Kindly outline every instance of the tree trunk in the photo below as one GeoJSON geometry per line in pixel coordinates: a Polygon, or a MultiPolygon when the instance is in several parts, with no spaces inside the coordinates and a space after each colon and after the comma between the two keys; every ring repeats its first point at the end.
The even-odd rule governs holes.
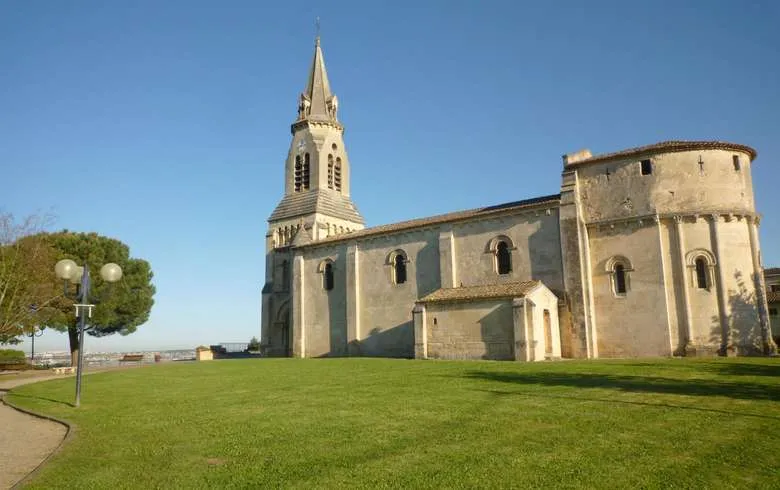
{"type": "Polygon", "coordinates": [[[79,347],[79,341],[78,328],[75,326],[68,326],[68,333],[71,355],[71,366],[75,368],[78,364],[79,347]]]}

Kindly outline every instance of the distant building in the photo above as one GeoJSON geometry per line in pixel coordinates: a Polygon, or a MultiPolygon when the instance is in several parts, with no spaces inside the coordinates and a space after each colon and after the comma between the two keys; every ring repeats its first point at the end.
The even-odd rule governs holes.
{"type": "MultiPolygon", "coordinates": [[[[717,141],[670,141],[598,156],[584,150],[563,156],[561,193],[369,228],[351,198],[350,162],[346,152],[336,97],[331,90],[318,38],[305,90],[300,96],[286,163],[283,198],[270,216],[266,244],[266,274],[262,297],[262,346],[268,355],[306,357],[333,356],[378,356],[463,359],[539,360],[562,357],[593,358],[598,357],[753,354],[773,351],[760,259],[759,216],[755,211],[751,172],[756,150],[744,145],[717,141]]],[[[526,178],[505,162],[482,162],[473,172],[490,172],[507,179],[526,178]]],[[[403,180],[388,168],[386,185],[393,186],[395,199],[416,199],[403,194],[403,180]]],[[[460,121],[447,121],[452,131],[451,145],[469,128],[460,121]]],[[[445,200],[447,189],[431,188],[445,200]]],[[[522,149],[513,148],[515,158],[521,158],[522,149]]],[[[439,162],[444,173],[448,162],[439,162]]]]}

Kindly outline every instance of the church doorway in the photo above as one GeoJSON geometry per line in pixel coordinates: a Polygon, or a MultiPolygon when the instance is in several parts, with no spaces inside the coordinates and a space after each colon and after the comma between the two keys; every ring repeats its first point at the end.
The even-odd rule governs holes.
{"type": "Polygon", "coordinates": [[[286,302],[279,310],[275,324],[275,350],[278,356],[288,357],[292,357],[292,334],[290,326],[290,311],[286,302]]]}

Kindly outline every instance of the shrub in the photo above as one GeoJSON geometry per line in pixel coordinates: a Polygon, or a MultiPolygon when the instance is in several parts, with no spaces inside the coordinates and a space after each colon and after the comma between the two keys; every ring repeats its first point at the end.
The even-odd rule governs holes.
{"type": "Polygon", "coordinates": [[[0,362],[26,362],[26,357],[23,351],[11,349],[0,349],[0,362]]]}

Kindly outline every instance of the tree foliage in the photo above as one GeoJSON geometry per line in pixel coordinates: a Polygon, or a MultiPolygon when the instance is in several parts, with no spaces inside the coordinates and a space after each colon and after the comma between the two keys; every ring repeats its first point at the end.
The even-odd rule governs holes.
{"type": "Polygon", "coordinates": [[[248,351],[259,351],[260,349],[260,343],[257,337],[253,336],[250,341],[247,348],[248,351]]]}
{"type": "MultiPolygon", "coordinates": [[[[118,240],[93,233],[78,233],[63,231],[45,235],[47,241],[56,252],[58,260],[70,258],[80,265],[89,264],[91,284],[88,301],[95,306],[88,322],[90,335],[99,337],[114,334],[127,335],[135,332],[137,328],[148,320],[154,302],[153,297],[155,290],[152,280],[153,275],[150,265],[146,260],[130,257],[128,246],[118,240]],[[99,272],[101,267],[110,261],[120,265],[123,271],[122,279],[114,284],[103,282],[99,272]]],[[[69,284],[70,294],[62,297],[49,305],[48,311],[44,313],[47,319],[47,326],[71,333],[71,351],[78,350],[76,345],[74,350],[73,340],[77,327],[77,320],[74,314],[74,302],[75,286],[69,284]]]]}
{"type": "Polygon", "coordinates": [[[0,213],[0,343],[15,343],[18,336],[47,320],[45,311],[55,301],[61,293],[52,279],[56,253],[41,233],[53,218],[34,214],[18,223],[10,213],[0,213]]]}

